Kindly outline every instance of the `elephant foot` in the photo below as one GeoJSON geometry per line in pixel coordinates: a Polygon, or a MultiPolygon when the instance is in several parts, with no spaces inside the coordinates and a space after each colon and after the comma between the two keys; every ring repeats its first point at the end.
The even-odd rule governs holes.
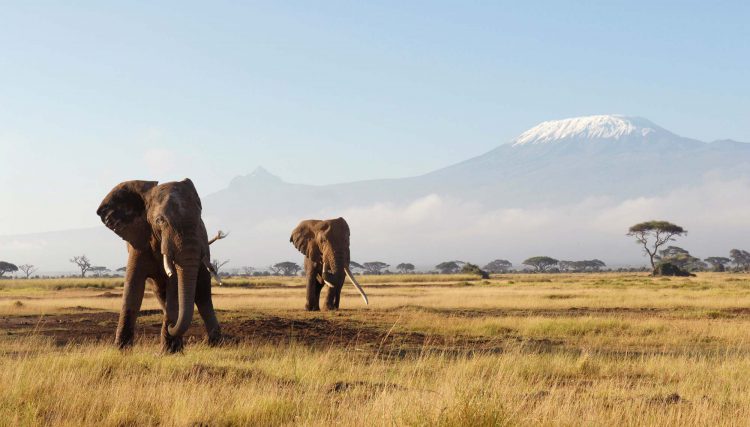
{"type": "Polygon", "coordinates": [[[136,315],[130,310],[126,310],[121,312],[116,332],[115,345],[122,350],[133,346],[134,342],[134,335],[136,315]]]}
{"type": "Polygon", "coordinates": [[[174,354],[183,351],[184,345],[182,337],[174,337],[167,334],[162,336],[162,352],[165,354],[174,354]]]}
{"type": "Polygon", "coordinates": [[[335,304],[331,303],[327,303],[326,305],[326,309],[329,311],[334,311],[338,310],[338,306],[335,304]]]}
{"type": "Polygon", "coordinates": [[[134,342],[134,335],[131,331],[130,333],[117,333],[115,340],[115,344],[120,350],[124,350],[129,348],[133,346],[134,342]]]}
{"type": "Polygon", "coordinates": [[[208,334],[207,338],[207,342],[209,346],[217,346],[222,344],[225,342],[224,338],[219,330],[217,330],[210,333],[208,334]]]}
{"type": "Polygon", "coordinates": [[[306,304],[305,306],[305,310],[308,311],[320,311],[320,309],[319,305],[314,305],[306,304]]]}

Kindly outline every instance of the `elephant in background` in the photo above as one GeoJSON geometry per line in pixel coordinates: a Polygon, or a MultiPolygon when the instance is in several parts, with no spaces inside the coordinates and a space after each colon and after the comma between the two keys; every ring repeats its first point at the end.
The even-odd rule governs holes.
{"type": "Polygon", "coordinates": [[[195,304],[205,324],[209,344],[217,344],[221,339],[220,326],[212,303],[211,290],[211,275],[218,279],[210,263],[209,244],[225,236],[221,231],[210,243],[201,217],[202,205],[197,192],[191,180],[187,179],[179,182],[170,182],[159,185],[157,181],[126,181],[113,188],[100,204],[96,212],[104,224],[127,242],[128,257],[125,275],[123,299],[115,340],[116,345],[121,349],[133,345],[135,324],[144,296],[145,282],[149,281],[164,312],[161,334],[162,349],[166,352],[173,353],[183,349],[183,336],[190,326],[195,304]]]}
{"type": "Polygon", "coordinates": [[[347,277],[360,293],[366,304],[368,304],[367,296],[350,271],[350,231],[348,225],[344,219],[340,218],[325,220],[304,220],[292,232],[290,241],[305,257],[304,265],[307,281],[307,302],[305,308],[309,311],[320,311],[319,301],[322,288],[328,286],[326,298],[326,309],[331,310],[339,309],[340,296],[344,281],[347,277]]]}

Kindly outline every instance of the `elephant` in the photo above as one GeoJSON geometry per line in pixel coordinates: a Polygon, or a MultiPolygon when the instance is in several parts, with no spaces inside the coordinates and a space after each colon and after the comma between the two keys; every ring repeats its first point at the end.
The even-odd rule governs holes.
{"type": "Polygon", "coordinates": [[[341,290],[347,277],[360,293],[366,304],[370,304],[364,291],[352,274],[349,267],[350,261],[350,232],[348,224],[342,217],[334,219],[324,220],[317,220],[313,219],[301,221],[297,227],[292,231],[290,242],[305,256],[304,265],[306,276],[307,301],[305,308],[309,311],[320,311],[319,300],[321,291],[324,286],[329,286],[326,297],[326,309],[336,311],[339,307],[341,290]]]}
{"type": "Polygon", "coordinates": [[[127,242],[128,257],[125,275],[122,307],[116,332],[115,344],[122,349],[133,345],[136,319],[141,307],[146,281],[150,282],[164,313],[161,332],[162,350],[168,354],[183,350],[183,336],[191,325],[195,304],[205,324],[209,345],[220,343],[222,335],[212,302],[211,291],[211,276],[221,283],[210,263],[209,244],[227,235],[221,232],[212,240],[208,240],[206,229],[201,217],[202,205],[194,185],[190,179],[177,182],[159,183],[155,181],[136,180],[123,182],[114,187],[103,200],[97,210],[97,214],[106,226],[127,242]]]}

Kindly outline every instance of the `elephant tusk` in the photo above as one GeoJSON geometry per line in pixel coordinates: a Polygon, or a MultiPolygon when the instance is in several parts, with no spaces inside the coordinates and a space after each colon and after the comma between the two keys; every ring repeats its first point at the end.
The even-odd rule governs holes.
{"type": "Polygon", "coordinates": [[[166,275],[171,278],[174,274],[171,261],[169,260],[166,254],[164,254],[163,257],[163,265],[166,275]]]}
{"type": "Polygon", "coordinates": [[[363,289],[360,285],[356,280],[350,271],[349,267],[345,267],[344,271],[345,271],[346,275],[359,292],[367,305],[369,305],[369,303],[368,298],[363,289]]]}
{"type": "Polygon", "coordinates": [[[204,257],[203,259],[203,263],[205,267],[206,267],[210,274],[219,285],[219,286],[223,286],[223,282],[222,281],[216,272],[213,266],[208,260],[208,259],[204,257]]]}
{"type": "Polygon", "coordinates": [[[335,286],[329,282],[326,278],[327,271],[325,262],[323,262],[322,271],[321,277],[326,285],[331,288],[335,288],[335,286]]]}

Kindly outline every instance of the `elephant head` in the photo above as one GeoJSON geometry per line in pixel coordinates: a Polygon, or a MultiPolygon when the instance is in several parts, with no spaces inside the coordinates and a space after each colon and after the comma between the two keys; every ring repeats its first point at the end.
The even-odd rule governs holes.
{"type": "Polygon", "coordinates": [[[206,230],[201,217],[201,202],[192,181],[186,179],[179,182],[171,182],[159,185],[154,181],[127,181],[118,185],[104,198],[97,211],[103,223],[126,241],[140,254],[147,254],[156,269],[162,268],[170,279],[176,275],[177,279],[177,288],[178,314],[175,323],[168,325],[168,334],[174,337],[181,337],[188,329],[192,320],[199,269],[205,267],[211,271],[209,245],[206,230]]]}
{"type": "MultiPolygon", "coordinates": [[[[360,293],[367,305],[368,299],[364,291],[351,272],[349,267],[350,261],[350,232],[347,222],[342,218],[326,220],[304,220],[293,231],[289,240],[306,258],[306,269],[309,277],[319,278],[319,283],[324,284],[339,293],[345,279],[348,278],[360,293]]],[[[336,295],[335,309],[338,305],[338,296],[336,295]]],[[[329,300],[329,309],[332,304],[329,300]]]]}

